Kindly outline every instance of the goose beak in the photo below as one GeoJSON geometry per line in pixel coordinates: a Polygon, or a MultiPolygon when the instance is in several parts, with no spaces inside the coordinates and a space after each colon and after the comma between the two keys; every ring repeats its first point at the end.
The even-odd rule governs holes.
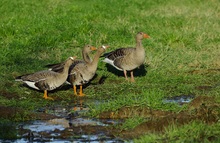
{"type": "Polygon", "coordinates": [[[69,57],[73,60],[74,60],[78,57],[76,56],[72,56],[74,57],[69,57]]]}
{"type": "Polygon", "coordinates": [[[103,45],[102,44],[102,48],[105,49],[109,48],[111,46],[105,45],[107,46],[103,45]]]}
{"type": "Polygon", "coordinates": [[[76,56],[72,57],[74,58],[74,60],[78,57],[76,56]]]}
{"type": "Polygon", "coordinates": [[[146,34],[144,34],[144,38],[150,38],[150,36],[146,34]]]}
{"type": "Polygon", "coordinates": [[[98,49],[95,47],[91,47],[90,50],[93,50],[91,51],[96,50],[98,49]]]}

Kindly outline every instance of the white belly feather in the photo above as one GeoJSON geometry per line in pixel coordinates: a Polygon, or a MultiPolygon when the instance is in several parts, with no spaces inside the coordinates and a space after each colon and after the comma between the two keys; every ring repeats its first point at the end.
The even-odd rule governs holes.
{"type": "Polygon", "coordinates": [[[35,89],[40,90],[36,85],[35,87],[35,82],[27,81],[22,81],[25,83],[30,87],[35,89]]]}
{"type": "Polygon", "coordinates": [[[111,65],[117,69],[121,71],[122,71],[124,70],[114,65],[114,61],[107,58],[106,58],[102,61],[111,65]]]}

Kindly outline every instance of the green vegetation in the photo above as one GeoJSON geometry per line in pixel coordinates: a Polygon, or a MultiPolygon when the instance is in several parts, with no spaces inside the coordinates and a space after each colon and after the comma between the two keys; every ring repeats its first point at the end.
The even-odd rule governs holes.
{"type": "Polygon", "coordinates": [[[209,125],[198,122],[192,122],[192,123],[179,127],[178,127],[175,125],[171,126],[166,130],[164,134],[160,134],[154,135],[156,134],[150,134],[146,136],[141,137],[140,139],[133,141],[137,143],[152,142],[194,142],[211,142],[216,141],[214,142],[219,142],[219,138],[217,138],[219,134],[219,130],[220,126],[219,123],[215,125],[209,125]]]}
{"type": "MultiPolygon", "coordinates": [[[[84,0],[31,0],[1,0],[0,3],[0,71],[0,106],[18,107],[24,110],[25,116],[29,112],[41,107],[59,104],[65,105],[72,104],[75,99],[71,88],[65,89],[61,88],[53,92],[49,92],[49,96],[59,100],[51,101],[47,101],[42,98],[43,92],[36,91],[22,86],[22,83],[14,81],[15,77],[21,75],[45,69],[44,65],[60,62],[68,57],[77,55],[81,59],[81,49],[86,44],[90,44],[98,47],[104,44],[110,45],[109,51],[122,47],[135,46],[135,41],[134,37],[139,30],[147,33],[152,38],[142,41],[146,51],[146,62],[143,68],[138,70],[140,73],[144,69],[148,72],[135,77],[136,83],[130,83],[126,82],[120,71],[116,71],[117,75],[109,71],[104,62],[99,62],[99,66],[97,72],[97,77],[84,90],[87,99],[95,100],[96,101],[88,105],[91,109],[90,116],[96,116],[105,111],[116,111],[122,107],[129,106],[134,106],[147,107],[158,110],[179,112],[186,109],[185,106],[179,106],[175,104],[167,104],[163,103],[163,98],[181,95],[207,96],[214,97],[219,106],[220,100],[220,71],[220,21],[219,17],[220,13],[220,2],[216,0],[209,1],[205,0],[196,0],[192,1],[186,0],[129,0],[125,1],[113,0],[98,0],[94,1],[84,0]],[[103,84],[96,84],[101,76],[107,77],[103,84]],[[210,87],[208,90],[197,87],[210,87]]],[[[200,142],[198,135],[204,134],[202,141],[206,142],[211,135],[219,135],[219,121],[211,125],[195,122],[180,127],[175,125],[167,128],[165,134],[150,134],[143,137],[135,142],[158,141],[167,142],[180,140],[200,142]]],[[[134,120],[130,119],[120,128],[125,129],[131,129],[145,120],[141,117],[134,120]]],[[[17,115],[18,119],[13,120],[26,120],[17,115]]]]}
{"type": "Polygon", "coordinates": [[[0,139],[4,138],[5,139],[9,139],[13,140],[11,139],[16,139],[17,137],[17,132],[14,130],[16,126],[15,124],[11,124],[11,122],[7,120],[1,120],[0,123],[0,139]]]}

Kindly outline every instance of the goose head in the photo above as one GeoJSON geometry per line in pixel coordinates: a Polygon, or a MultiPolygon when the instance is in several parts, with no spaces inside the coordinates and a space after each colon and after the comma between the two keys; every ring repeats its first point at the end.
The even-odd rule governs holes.
{"type": "Polygon", "coordinates": [[[77,57],[78,56],[72,56],[74,57],[69,57],[66,61],[64,65],[64,66],[68,66],[67,67],[71,65],[77,57]]]}
{"type": "Polygon", "coordinates": [[[136,36],[137,41],[138,40],[141,40],[145,38],[150,38],[150,36],[143,32],[139,32],[136,36]]]}
{"type": "Polygon", "coordinates": [[[97,50],[97,48],[93,46],[89,45],[85,45],[83,49],[84,54],[85,53],[88,53],[92,51],[97,50]]]}
{"type": "Polygon", "coordinates": [[[105,45],[103,45],[97,50],[102,53],[103,51],[104,53],[106,49],[110,47],[111,46],[105,45]]]}

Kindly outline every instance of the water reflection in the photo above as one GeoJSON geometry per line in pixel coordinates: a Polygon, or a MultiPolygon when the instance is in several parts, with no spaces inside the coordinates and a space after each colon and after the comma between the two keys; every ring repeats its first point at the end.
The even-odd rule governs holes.
{"type": "Polygon", "coordinates": [[[195,96],[193,95],[178,95],[180,96],[175,96],[167,98],[162,101],[165,103],[176,103],[180,105],[182,105],[186,103],[190,103],[188,102],[193,101],[191,100],[195,98],[195,96]]]}
{"type": "Polygon", "coordinates": [[[83,113],[88,112],[89,108],[84,104],[84,100],[77,100],[72,107],[68,107],[60,106],[52,107],[38,110],[41,112],[52,114],[58,117],[53,119],[47,120],[37,120],[20,123],[12,130],[16,130],[17,136],[20,139],[12,140],[0,140],[0,142],[16,142],[20,143],[33,142],[33,143],[38,142],[63,142],[67,143],[72,142],[105,142],[109,143],[114,142],[122,142],[124,141],[108,135],[108,130],[102,130],[102,128],[115,124],[121,123],[121,121],[105,119],[100,120],[95,118],[91,118],[85,117],[83,113]],[[100,128],[101,130],[96,130],[100,128]]]}

